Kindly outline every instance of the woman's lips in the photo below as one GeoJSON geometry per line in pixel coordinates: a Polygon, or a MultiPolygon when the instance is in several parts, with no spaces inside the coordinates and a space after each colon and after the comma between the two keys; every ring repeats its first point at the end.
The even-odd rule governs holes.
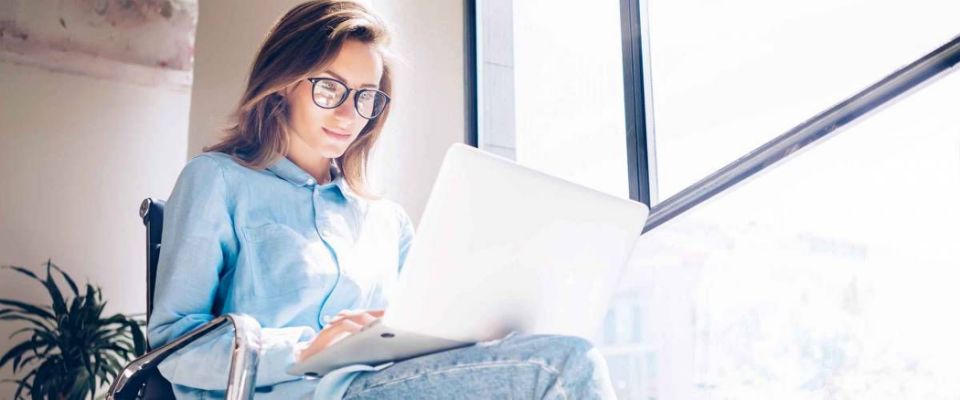
{"type": "Polygon", "coordinates": [[[339,140],[348,140],[350,137],[350,135],[344,134],[340,132],[330,130],[324,127],[323,129],[324,133],[333,138],[339,140]]]}

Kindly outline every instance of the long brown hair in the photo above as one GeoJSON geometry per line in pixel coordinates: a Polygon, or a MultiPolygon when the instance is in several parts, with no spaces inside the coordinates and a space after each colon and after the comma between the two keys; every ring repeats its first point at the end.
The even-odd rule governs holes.
{"type": "MultiPolygon", "coordinates": [[[[232,117],[232,121],[220,142],[202,150],[220,152],[232,155],[237,161],[250,168],[263,169],[288,152],[289,108],[280,93],[286,87],[306,78],[310,72],[325,67],[336,57],[345,41],[351,39],[374,45],[383,59],[383,70],[378,89],[393,97],[390,58],[386,50],[389,38],[386,24],[362,4],[351,0],[314,0],[298,5],[285,14],[271,29],[261,47],[252,66],[246,89],[232,117]]],[[[369,198],[377,197],[366,186],[367,161],[372,148],[378,139],[389,114],[388,106],[377,118],[368,122],[341,157],[335,160],[350,188],[359,195],[369,198]]]]}

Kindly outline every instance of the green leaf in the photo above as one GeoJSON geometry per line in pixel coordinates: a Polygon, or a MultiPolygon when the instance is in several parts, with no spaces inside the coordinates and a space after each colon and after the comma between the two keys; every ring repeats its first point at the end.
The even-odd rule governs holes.
{"type": "Polygon", "coordinates": [[[103,364],[102,368],[106,370],[114,370],[120,365],[122,358],[119,358],[114,352],[105,351],[100,354],[101,356],[101,361],[103,364]]]}
{"type": "Polygon", "coordinates": [[[84,302],[83,307],[85,314],[88,318],[92,318],[99,315],[98,306],[99,308],[99,302],[97,298],[97,290],[87,283],[86,295],[85,293],[83,301],[84,302]]]}
{"type": "Polygon", "coordinates": [[[20,308],[21,312],[37,315],[50,320],[56,321],[54,314],[40,307],[18,301],[6,299],[0,299],[0,304],[3,304],[20,308]]]}
{"type": "Polygon", "coordinates": [[[12,269],[20,273],[24,274],[41,283],[43,282],[37,275],[28,269],[23,267],[8,265],[6,265],[1,268],[12,269]]]}
{"type": "Polygon", "coordinates": [[[38,343],[44,343],[48,344],[52,346],[59,346],[63,344],[63,341],[57,333],[48,331],[34,329],[33,332],[34,332],[31,341],[38,343]]]}
{"type": "Polygon", "coordinates": [[[116,323],[122,324],[127,322],[127,318],[125,315],[121,314],[118,313],[113,315],[108,318],[101,320],[102,324],[105,325],[116,323]]]}
{"type": "MultiPolygon", "coordinates": [[[[105,303],[101,303],[92,308],[92,313],[93,313],[92,317],[97,317],[95,318],[99,319],[105,307],[105,303]]],[[[97,300],[98,302],[100,297],[99,294],[99,290],[97,293],[97,300]]]]}
{"type": "Polygon", "coordinates": [[[111,350],[115,352],[122,353],[126,351],[120,344],[114,343],[112,343],[108,345],[103,347],[104,350],[111,350]]]}
{"type": "Polygon", "coordinates": [[[131,330],[132,335],[134,344],[134,355],[138,357],[143,355],[146,351],[146,346],[147,344],[145,336],[138,322],[132,320],[128,320],[127,323],[131,330]]]}
{"type": "Polygon", "coordinates": [[[44,323],[43,321],[32,318],[30,316],[13,314],[6,315],[0,316],[0,320],[19,321],[23,321],[28,322],[35,326],[39,329],[46,331],[53,331],[52,327],[44,323]]]}
{"type": "MultiPolygon", "coordinates": [[[[95,397],[95,391],[96,387],[95,378],[95,371],[91,363],[89,358],[85,357],[83,359],[83,367],[87,374],[88,387],[91,395],[91,398],[95,397]]],[[[81,381],[78,378],[77,381],[81,381]]]]}
{"type": "Polygon", "coordinates": [[[10,308],[0,308],[0,316],[11,315],[32,315],[30,314],[24,313],[24,311],[16,309],[10,308]]]}
{"type": "Polygon", "coordinates": [[[13,338],[19,334],[26,332],[30,332],[34,329],[30,327],[26,327],[26,328],[19,329],[13,332],[8,338],[8,339],[13,340],[13,338]]]}
{"type": "Polygon", "coordinates": [[[33,381],[32,380],[33,385],[31,388],[31,397],[34,399],[42,399],[44,394],[45,388],[44,384],[49,383],[48,380],[52,375],[48,372],[47,372],[50,368],[46,366],[48,364],[44,363],[39,368],[34,371],[35,373],[33,381]]]}
{"type": "Polygon", "coordinates": [[[82,302],[80,297],[74,297],[71,303],[68,313],[69,316],[79,316],[78,320],[83,320],[82,307],[82,302]]]}
{"type": "Polygon", "coordinates": [[[22,379],[4,379],[0,380],[0,383],[14,383],[18,384],[18,388],[15,394],[14,399],[19,399],[21,390],[25,387],[29,389],[31,385],[27,380],[30,375],[22,379]]]}
{"type": "Polygon", "coordinates": [[[64,398],[71,399],[84,399],[90,385],[83,371],[78,371],[73,375],[72,382],[65,385],[69,385],[69,387],[62,391],[65,395],[64,398]]]}
{"type": "Polygon", "coordinates": [[[108,383],[115,379],[132,356],[139,356],[145,352],[146,342],[144,330],[145,322],[119,313],[102,318],[107,303],[103,301],[101,289],[87,283],[82,294],[75,281],[62,269],[48,260],[45,280],[23,267],[9,267],[15,271],[41,282],[50,294],[50,305],[42,306],[6,299],[0,299],[0,321],[21,321],[27,325],[14,334],[29,333],[30,339],[16,345],[14,355],[9,350],[2,366],[12,361],[18,371],[23,370],[27,376],[19,388],[21,394],[38,398],[83,398],[95,396],[98,383],[108,383]],[[54,278],[54,269],[69,286],[73,296],[66,297],[54,278]]]}
{"type": "Polygon", "coordinates": [[[33,370],[21,379],[17,380],[4,380],[1,382],[16,382],[18,385],[16,391],[14,395],[14,399],[20,399],[21,397],[20,395],[24,388],[28,390],[32,390],[33,385],[28,381],[35,376],[37,370],[33,370]]]}
{"type": "Polygon", "coordinates": [[[18,367],[18,361],[19,361],[19,366],[23,367],[24,366],[28,365],[32,361],[40,359],[40,356],[36,355],[28,355],[28,356],[22,359],[22,360],[14,360],[13,367],[15,373],[18,367]]]}
{"type": "Polygon", "coordinates": [[[99,375],[107,366],[104,365],[104,352],[96,352],[93,354],[94,362],[93,370],[95,374],[99,375]]]}
{"type": "Polygon", "coordinates": [[[27,317],[36,318],[45,323],[49,323],[52,328],[54,320],[40,316],[35,313],[28,312],[24,310],[20,309],[12,308],[5,308],[0,310],[0,316],[23,316],[27,317]]]}
{"type": "Polygon", "coordinates": [[[51,266],[58,271],[67,282],[75,296],[79,295],[78,287],[72,278],[59,267],[48,260],[48,265],[51,266]]]}
{"type": "Polygon", "coordinates": [[[42,361],[46,359],[53,351],[57,349],[57,348],[46,343],[39,343],[35,341],[35,346],[29,350],[34,354],[21,361],[21,367],[27,364],[28,360],[36,359],[42,361]]]}
{"type": "MultiPolygon", "coordinates": [[[[19,354],[13,359],[12,368],[13,372],[16,373],[19,367],[21,360],[22,356],[27,353],[26,352],[19,354]]],[[[28,357],[30,357],[29,354],[28,357]]]]}
{"type": "MultiPolygon", "coordinates": [[[[31,333],[32,336],[35,336],[37,329],[33,327],[25,327],[13,332],[10,336],[10,339],[19,334],[24,333],[31,333]]],[[[32,338],[27,342],[32,342],[36,348],[47,346],[51,344],[42,339],[36,340],[32,338]]]]}
{"type": "Polygon", "coordinates": [[[24,342],[15,346],[6,352],[0,359],[0,369],[8,362],[28,351],[34,348],[34,342],[24,342]]]}
{"type": "Polygon", "coordinates": [[[46,278],[43,282],[44,286],[46,287],[53,302],[52,304],[54,312],[58,317],[58,321],[60,321],[61,317],[67,313],[65,302],[62,294],[57,284],[53,279],[51,272],[52,265],[49,261],[47,264],[46,278]]]}

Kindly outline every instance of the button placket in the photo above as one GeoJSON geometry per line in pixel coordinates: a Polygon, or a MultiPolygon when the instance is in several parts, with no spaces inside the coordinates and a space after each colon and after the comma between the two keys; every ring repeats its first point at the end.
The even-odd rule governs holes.
{"type": "Polygon", "coordinates": [[[341,280],[342,276],[341,258],[336,245],[331,241],[333,238],[327,226],[328,225],[327,216],[324,212],[320,204],[320,196],[319,187],[313,186],[313,205],[315,218],[314,225],[321,239],[331,251],[337,271],[337,276],[333,285],[321,303],[318,312],[318,325],[323,328],[327,323],[324,318],[328,319],[332,316],[324,313],[324,309],[336,290],[341,280]]]}

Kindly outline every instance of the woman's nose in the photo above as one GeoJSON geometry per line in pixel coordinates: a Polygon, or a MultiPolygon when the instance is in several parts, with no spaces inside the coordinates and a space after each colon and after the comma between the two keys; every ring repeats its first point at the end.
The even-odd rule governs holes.
{"type": "Polygon", "coordinates": [[[334,112],[337,117],[344,118],[354,118],[357,116],[357,112],[354,106],[354,95],[352,92],[345,101],[340,105],[334,109],[334,112]]]}

